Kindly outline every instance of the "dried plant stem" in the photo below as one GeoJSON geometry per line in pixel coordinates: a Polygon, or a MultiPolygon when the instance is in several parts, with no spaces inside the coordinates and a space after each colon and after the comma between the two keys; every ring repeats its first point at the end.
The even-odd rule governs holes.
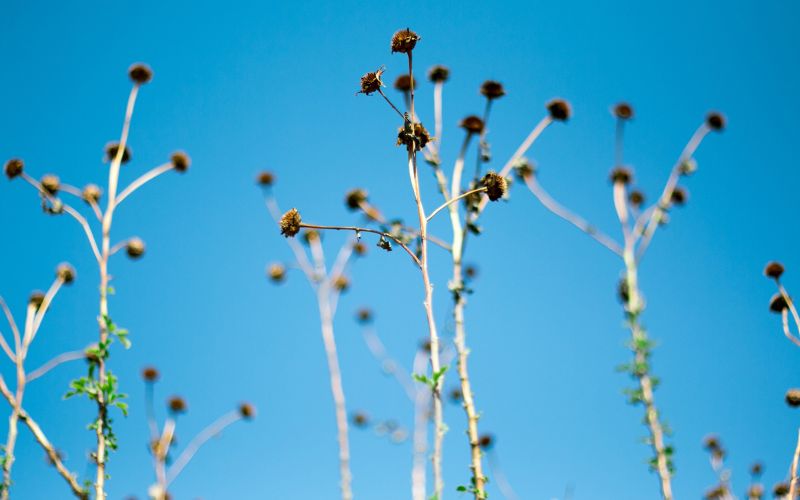
{"type": "MultiPolygon", "coordinates": [[[[428,447],[427,432],[431,402],[431,393],[423,388],[417,388],[414,398],[414,419],[413,442],[413,460],[411,476],[412,484],[412,500],[426,500],[426,455],[428,447]]],[[[415,357],[413,365],[414,373],[423,373],[426,357],[420,349],[415,357]]]]}
{"type": "Polygon", "coordinates": [[[489,450],[488,455],[488,463],[498,488],[504,497],[508,500],[517,500],[518,497],[505,475],[500,465],[496,451],[492,450],[489,450]]]}
{"type": "MultiPolygon", "coordinates": [[[[405,244],[396,237],[388,233],[372,229],[353,226],[336,226],[314,225],[301,222],[300,227],[312,229],[331,230],[337,230],[352,231],[356,233],[364,232],[368,233],[377,234],[393,240],[405,250],[412,258],[417,266],[421,266],[421,261],[405,244]]],[[[425,237],[419,236],[423,239],[425,237]]]]}
{"type": "Polygon", "coordinates": [[[44,375],[56,367],[64,363],[71,361],[85,359],[86,355],[84,351],[73,351],[69,352],[66,352],[59,355],[50,360],[40,367],[30,372],[27,377],[27,381],[30,382],[44,375]]]}
{"type": "Polygon", "coordinates": [[[438,144],[435,149],[436,158],[438,159],[440,150],[443,132],[442,107],[443,83],[442,81],[437,81],[434,85],[434,106],[435,134],[438,144]]]}
{"type": "Polygon", "coordinates": [[[800,463],[800,431],[798,431],[798,441],[794,452],[790,474],[790,490],[788,498],[793,499],[797,497],[800,492],[800,478],[798,475],[798,467],[800,463]]]}
{"type": "Polygon", "coordinates": [[[174,166],[170,161],[154,168],[144,174],[135,180],[122,191],[121,191],[117,197],[115,205],[119,206],[122,202],[126,198],[139,188],[148,182],[154,179],[160,175],[174,169],[174,166]]]}
{"type": "Polygon", "coordinates": [[[428,223],[437,214],[442,210],[448,207],[459,200],[465,198],[470,195],[481,192],[484,192],[488,189],[485,187],[481,187],[463,193],[458,196],[451,198],[443,204],[438,207],[427,216],[428,223]]]}

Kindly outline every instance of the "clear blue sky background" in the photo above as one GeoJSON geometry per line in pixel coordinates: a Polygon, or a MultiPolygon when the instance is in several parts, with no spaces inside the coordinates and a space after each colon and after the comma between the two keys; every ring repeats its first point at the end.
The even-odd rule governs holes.
{"type": "MultiPolygon", "coordinates": [[[[672,2],[655,7],[637,2],[408,2],[332,3],[98,2],[34,4],[12,0],[0,4],[3,32],[0,38],[0,160],[19,155],[36,177],[52,170],[76,186],[105,180],[102,146],[118,136],[129,86],[125,70],[134,61],[146,61],[156,77],[140,94],[131,137],[134,159],[123,171],[128,181],[180,148],[194,158],[188,175],[166,175],[125,203],[116,219],[115,236],[140,235],[149,245],[143,261],[115,260],[112,316],[132,331],[133,350],[114,353],[112,362],[131,398],[131,415],[116,421],[122,449],[111,457],[110,499],[144,495],[153,478],[147,451],[140,367],[151,362],[162,369],[159,401],[176,392],[186,396],[191,409],[177,430],[181,442],[244,398],[260,407],[257,421],[235,426],[201,452],[173,487],[176,499],[335,499],[338,494],[333,411],[313,296],[299,273],[277,288],[264,279],[264,264],[291,256],[267,215],[253,177],[262,168],[277,172],[277,196],[284,207],[299,206],[308,221],[355,222],[340,200],[347,189],[362,185],[385,211],[414,220],[403,152],[393,145],[397,121],[379,99],[354,95],[360,75],[385,63],[389,82],[404,70],[404,58],[389,54],[389,36],[408,25],[424,36],[414,56],[421,70],[442,62],[453,70],[445,91],[444,149],[449,166],[461,134],[455,126],[460,117],[483,109],[477,86],[488,77],[503,81],[509,93],[494,108],[490,135],[498,168],[543,114],[543,102],[557,95],[571,100],[575,118],[549,128],[530,155],[541,165],[541,180],[554,195],[617,236],[607,176],[613,160],[613,126],[608,107],[622,98],[634,104],[637,115],[627,134],[627,158],[652,199],[686,140],[710,108],[726,112],[730,128],[709,138],[697,155],[700,171],[689,180],[690,202],[658,236],[642,267],[641,282],[649,303],[644,320],[658,342],[653,368],[664,380],[656,399],[675,432],[677,498],[696,498],[715,481],[700,443],[706,433],[719,432],[729,452],[736,492],[743,495],[750,461],[764,460],[768,488],[787,474],[800,414],[783,404],[784,390],[796,384],[800,351],[783,338],[778,318],[766,310],[774,286],[759,274],[769,258],[785,261],[789,289],[800,290],[796,126],[799,109],[797,2],[672,2]]],[[[627,406],[620,391],[631,383],[613,367],[629,359],[615,288],[621,264],[614,256],[545,211],[526,190],[516,189],[510,203],[491,206],[484,219],[486,234],[469,245],[469,260],[480,263],[481,274],[467,311],[473,378],[483,429],[496,433],[498,457],[521,499],[559,499],[570,484],[577,499],[657,499],[657,479],[646,470],[641,409],[627,406]]],[[[0,291],[21,317],[29,290],[49,286],[56,263],[67,259],[78,268],[79,280],[60,295],[30,355],[30,366],[95,339],[97,273],[83,235],[71,220],[44,216],[30,187],[3,180],[0,186],[0,291]]],[[[354,288],[342,299],[336,325],[348,405],[411,426],[412,409],[393,380],[382,376],[351,316],[364,303],[376,309],[379,332],[394,355],[408,367],[425,330],[420,281],[401,252],[374,253],[353,267],[354,288]]],[[[92,405],[83,400],[61,401],[68,380],[84,371],[79,363],[62,367],[29,387],[26,403],[74,468],[84,474],[92,405]]],[[[369,432],[352,432],[354,487],[358,499],[408,499],[411,444],[393,445],[369,432]]],[[[15,469],[15,498],[37,500],[68,497],[28,433],[22,432],[15,469]]],[[[467,480],[467,449],[461,408],[447,407],[446,497],[467,480]]],[[[438,320],[450,335],[447,256],[435,252],[432,262],[438,320]]],[[[419,88],[421,117],[431,124],[431,87],[419,88]]],[[[326,235],[325,248],[333,254],[344,236],[326,235]]],[[[437,201],[430,176],[422,175],[428,200],[437,201]]],[[[444,218],[434,230],[448,236],[444,218]]]]}

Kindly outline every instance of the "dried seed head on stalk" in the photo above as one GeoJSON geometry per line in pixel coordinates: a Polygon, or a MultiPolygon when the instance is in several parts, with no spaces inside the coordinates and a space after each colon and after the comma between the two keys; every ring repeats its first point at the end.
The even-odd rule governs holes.
{"type": "Polygon", "coordinates": [[[612,170],[609,178],[613,184],[620,183],[624,185],[628,185],[632,180],[632,172],[628,169],[624,167],[617,167],[612,170]]]}
{"type": "Polygon", "coordinates": [[[302,220],[298,211],[294,207],[281,216],[279,224],[281,232],[285,237],[294,237],[299,231],[302,220]]]}
{"type": "Polygon", "coordinates": [[[366,95],[370,95],[375,92],[380,90],[384,85],[381,79],[382,74],[385,70],[384,68],[380,68],[373,72],[368,72],[361,77],[360,90],[358,93],[362,93],[366,95]]]}
{"type": "Polygon", "coordinates": [[[431,139],[431,137],[429,133],[421,123],[412,123],[409,125],[400,127],[398,131],[397,146],[405,145],[408,150],[415,151],[419,151],[423,149],[431,139]]]}
{"type": "Polygon", "coordinates": [[[478,274],[478,270],[476,266],[474,265],[467,265],[464,270],[464,274],[466,278],[471,280],[476,278],[478,274]]]}
{"type": "Polygon", "coordinates": [[[645,200],[645,196],[641,191],[637,190],[633,190],[629,195],[629,201],[631,205],[637,208],[641,207],[645,200]]]}
{"type": "Polygon", "coordinates": [[[177,172],[183,173],[187,171],[191,164],[191,159],[185,152],[181,151],[177,151],[172,154],[170,159],[173,167],[177,172]]]}
{"type": "Polygon", "coordinates": [[[367,324],[372,322],[373,318],[373,313],[371,309],[365,307],[359,309],[356,313],[356,320],[361,324],[367,324]]]}
{"type": "Polygon", "coordinates": [[[128,256],[133,259],[137,259],[143,256],[145,252],[145,243],[139,238],[135,237],[130,239],[127,243],[125,248],[128,256]]]}
{"type": "Polygon", "coordinates": [[[679,168],[679,172],[681,175],[688,176],[692,174],[697,171],[698,167],[697,162],[694,158],[690,158],[685,160],[680,164],[679,168]]]}
{"type": "Polygon", "coordinates": [[[255,407],[251,404],[247,402],[239,404],[238,410],[241,417],[246,420],[250,420],[254,418],[256,414],[255,407]]]}
{"type": "Polygon", "coordinates": [[[709,128],[715,131],[721,131],[725,128],[726,124],[726,120],[724,116],[717,112],[710,112],[706,118],[706,123],[709,128]]]}
{"type": "Polygon", "coordinates": [[[484,129],[484,124],[483,120],[479,117],[475,115],[470,115],[463,119],[459,124],[460,127],[466,130],[468,134],[481,134],[484,129]]]}
{"type": "Polygon", "coordinates": [[[793,388],[788,390],[785,396],[786,403],[791,407],[796,407],[800,406],[800,389],[793,388]]]}
{"type": "Polygon", "coordinates": [[[348,278],[344,275],[340,275],[335,278],[333,282],[333,286],[336,290],[340,292],[344,292],[348,290],[350,286],[350,282],[348,278]]]}
{"type": "Polygon", "coordinates": [[[777,293],[772,296],[769,306],[770,311],[780,314],[789,307],[785,299],[781,293],[777,293]]]}
{"type": "Polygon", "coordinates": [[[486,193],[490,201],[496,201],[502,198],[505,194],[507,190],[507,182],[505,178],[492,170],[485,175],[481,181],[481,185],[486,188],[486,193]]]}
{"type": "Polygon", "coordinates": [[[764,270],[764,276],[777,280],[781,277],[784,272],[784,266],[780,263],[776,261],[770,261],[766,266],[764,270]]]}
{"type": "Polygon", "coordinates": [[[369,418],[367,414],[363,412],[359,411],[352,414],[351,420],[354,426],[359,428],[363,428],[369,425],[369,418]]]}
{"type": "Polygon", "coordinates": [[[484,450],[490,450],[493,446],[495,441],[494,437],[490,434],[484,434],[479,437],[478,442],[479,447],[484,450]]]}
{"type": "Polygon", "coordinates": [[[763,472],[764,467],[762,463],[757,461],[753,463],[750,467],[750,473],[752,476],[759,477],[763,472]]]}
{"type": "Polygon", "coordinates": [[[286,269],[284,265],[280,263],[273,263],[268,266],[267,271],[267,275],[272,282],[276,283],[280,283],[284,281],[286,277],[286,269]]]}
{"type": "Polygon", "coordinates": [[[613,113],[615,117],[621,120],[629,120],[633,118],[634,114],[633,109],[631,105],[625,102],[621,102],[613,107],[613,113]]]}
{"type": "Polygon", "coordinates": [[[435,83],[443,83],[447,81],[449,77],[450,70],[446,67],[442,65],[436,65],[431,68],[428,72],[428,76],[429,80],[435,83]]]}
{"type": "Polygon", "coordinates": [[[272,186],[275,181],[275,177],[273,173],[268,171],[262,171],[257,175],[256,180],[257,184],[263,187],[268,187],[272,186]]]}
{"type": "Polygon", "coordinates": [[[672,192],[670,198],[671,202],[675,205],[680,206],[684,205],[688,199],[688,193],[685,188],[678,186],[672,192]]]}
{"type": "Polygon", "coordinates": [[[503,86],[500,82],[492,80],[487,80],[481,85],[480,90],[480,94],[487,98],[488,100],[492,100],[497,99],[505,95],[506,93],[503,86]]]}
{"type": "Polygon", "coordinates": [[[32,292],[28,300],[28,304],[38,309],[42,304],[44,300],[45,295],[41,291],[35,290],[37,291],[32,292]]]}
{"type": "Polygon", "coordinates": [[[147,65],[143,63],[136,63],[129,67],[128,73],[130,78],[134,83],[138,85],[142,85],[148,83],[152,79],[153,73],[152,69],[147,65]]]}
{"type": "Polygon", "coordinates": [[[398,31],[394,34],[391,40],[391,52],[410,53],[415,47],[416,43],[420,40],[419,36],[408,28],[398,31]]]}
{"type": "Polygon", "coordinates": [[[311,245],[313,242],[317,242],[321,240],[321,236],[320,232],[314,229],[311,229],[304,231],[302,235],[302,239],[307,245],[311,245]]]}
{"type": "Polygon", "coordinates": [[[60,179],[56,176],[52,174],[47,174],[41,178],[40,182],[42,187],[48,194],[53,195],[57,194],[60,188],[60,179]]]}
{"type": "Polygon", "coordinates": [[[24,163],[22,159],[16,158],[12,158],[5,163],[4,168],[4,173],[10,180],[22,174],[24,167],[24,163]]]}
{"type": "Polygon", "coordinates": [[[762,499],[764,494],[764,486],[760,484],[754,484],[750,485],[747,491],[747,495],[749,499],[753,499],[758,500],[762,499]]]}
{"type": "Polygon", "coordinates": [[[535,166],[528,158],[523,157],[518,160],[516,165],[513,167],[515,174],[518,179],[523,181],[529,177],[535,174],[536,170],[535,166]]]}
{"type": "Polygon", "coordinates": [[[366,191],[360,188],[355,188],[346,193],[345,199],[345,203],[348,209],[353,210],[358,210],[362,203],[366,202],[368,198],[368,195],[366,191]]]}
{"type": "Polygon", "coordinates": [[[98,203],[102,195],[102,191],[100,187],[94,184],[87,184],[83,189],[81,195],[83,200],[89,203],[98,203]]]}
{"type": "MultiPolygon", "coordinates": [[[[394,88],[399,91],[404,92],[410,92],[412,88],[412,79],[407,73],[402,75],[398,76],[394,83],[394,88]]],[[[413,81],[413,88],[417,89],[417,83],[415,79],[413,81]]]]}
{"type": "Polygon", "coordinates": [[[170,412],[174,415],[181,414],[186,412],[188,408],[186,402],[182,397],[178,396],[172,396],[168,401],[168,408],[170,412]]]}
{"type": "MultiPolygon", "coordinates": [[[[105,162],[112,162],[116,157],[118,153],[120,145],[116,142],[111,142],[105,145],[105,162]]],[[[131,152],[130,148],[126,145],[123,151],[120,163],[125,164],[129,162],[131,158],[131,152]]]]}
{"type": "Polygon", "coordinates": [[[450,391],[449,396],[450,400],[454,403],[459,403],[463,401],[463,393],[461,389],[459,388],[454,388],[450,391]]]}
{"type": "Polygon", "coordinates": [[[76,272],[74,268],[68,263],[62,263],[57,266],[56,272],[56,276],[63,281],[64,284],[71,284],[74,280],[76,276],[76,272]]]}
{"type": "Polygon", "coordinates": [[[773,488],[773,495],[776,497],[783,497],[789,494],[790,488],[788,484],[784,482],[781,482],[776,484],[773,488]]]}
{"type": "Polygon", "coordinates": [[[571,115],[571,107],[569,103],[565,100],[561,99],[554,99],[547,103],[546,107],[552,119],[558,121],[565,121],[569,119],[571,115]]]}
{"type": "Polygon", "coordinates": [[[152,366],[148,366],[141,370],[143,371],[141,373],[142,379],[146,382],[153,383],[159,380],[160,374],[156,368],[152,366]]]}

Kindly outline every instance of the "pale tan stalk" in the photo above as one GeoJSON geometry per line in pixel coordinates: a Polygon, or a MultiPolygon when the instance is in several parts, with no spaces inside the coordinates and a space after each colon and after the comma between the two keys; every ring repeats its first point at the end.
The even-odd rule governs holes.
{"type": "MultiPolygon", "coordinates": [[[[414,398],[414,419],[413,442],[413,462],[411,475],[412,485],[412,500],[426,500],[426,455],[428,447],[427,432],[431,402],[431,394],[425,387],[417,388],[414,398]]],[[[425,368],[426,355],[423,350],[418,350],[413,363],[413,373],[422,373],[425,368]]]]}
{"type": "Polygon", "coordinates": [[[170,161],[154,168],[142,175],[134,181],[122,191],[118,194],[116,201],[115,206],[119,206],[122,202],[125,199],[142,186],[162,174],[170,171],[174,169],[174,166],[170,161]]]}
{"type": "Polygon", "coordinates": [[[790,490],[788,498],[793,499],[797,497],[800,492],[800,477],[798,477],[798,466],[800,462],[800,431],[798,431],[798,441],[794,452],[790,474],[790,490]]]}
{"type": "Polygon", "coordinates": [[[27,381],[30,382],[44,375],[56,367],[60,365],[71,361],[85,359],[86,355],[84,351],[73,351],[67,352],[58,355],[44,364],[40,367],[30,372],[27,376],[27,381]]]}
{"type": "Polygon", "coordinates": [[[401,240],[389,233],[384,232],[367,228],[352,226],[335,226],[317,225],[304,223],[300,223],[300,227],[311,229],[334,230],[352,231],[356,233],[365,232],[380,235],[392,240],[399,245],[405,250],[418,266],[421,266],[421,261],[401,240]]]}

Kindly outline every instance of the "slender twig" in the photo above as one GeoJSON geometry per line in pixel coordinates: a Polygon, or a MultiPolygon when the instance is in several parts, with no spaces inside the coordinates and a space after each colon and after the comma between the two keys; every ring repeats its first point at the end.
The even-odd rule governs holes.
{"type": "Polygon", "coordinates": [[[33,341],[50,306],[54,298],[64,283],[64,280],[59,274],[54,281],[51,286],[45,294],[43,301],[37,310],[34,317],[32,327],[30,333],[30,337],[27,341],[23,340],[24,350],[27,351],[28,345],[33,341]]]}
{"type": "Polygon", "coordinates": [[[790,490],[788,498],[792,499],[796,498],[800,489],[800,477],[798,477],[798,466],[800,462],[800,431],[798,431],[798,439],[791,466],[790,479],[790,490]]]}
{"type": "Polygon", "coordinates": [[[27,381],[30,382],[44,375],[56,367],[60,365],[71,361],[85,359],[86,355],[84,351],[72,351],[63,353],[53,358],[38,368],[30,372],[27,377],[27,381]]]}
{"type": "Polygon", "coordinates": [[[125,199],[138,189],[148,182],[154,179],[160,175],[174,169],[173,163],[169,162],[158,166],[145,173],[135,180],[118,194],[115,205],[117,208],[122,202],[125,199]]]}
{"type": "Polygon", "coordinates": [[[315,225],[305,223],[301,223],[299,226],[311,229],[330,230],[336,230],[353,231],[357,234],[363,232],[380,235],[393,240],[405,250],[414,261],[417,266],[421,267],[421,261],[401,240],[389,233],[384,232],[367,228],[352,226],[337,226],[315,225]]]}
{"type": "Polygon", "coordinates": [[[484,192],[488,189],[485,187],[482,187],[465,192],[458,196],[451,198],[446,202],[438,207],[427,216],[427,220],[429,223],[432,218],[442,210],[446,208],[453,203],[456,202],[473,194],[481,192],[484,192]]]}
{"type": "Polygon", "coordinates": [[[21,338],[19,329],[11,312],[2,296],[0,296],[0,306],[3,310],[13,334],[15,341],[15,345],[18,350],[21,344],[21,338]]]}
{"type": "Polygon", "coordinates": [[[381,89],[378,89],[378,92],[398,115],[405,120],[405,116],[392,102],[384,93],[381,89]]]}

